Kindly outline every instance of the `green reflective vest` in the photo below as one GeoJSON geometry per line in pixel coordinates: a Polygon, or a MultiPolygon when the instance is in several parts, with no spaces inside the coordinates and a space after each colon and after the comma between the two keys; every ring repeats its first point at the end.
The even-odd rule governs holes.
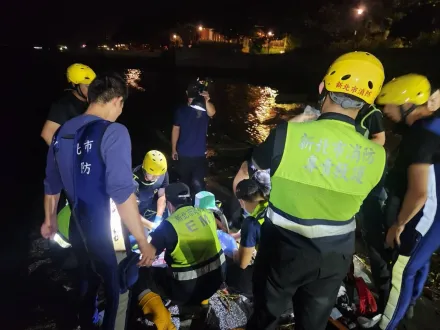
{"type": "Polygon", "coordinates": [[[178,209],[167,219],[176,231],[178,237],[178,241],[174,249],[170,254],[173,260],[171,267],[173,271],[173,277],[178,280],[192,280],[221,267],[225,260],[217,234],[216,222],[213,213],[208,210],[187,206],[178,209]]]}
{"type": "MultiPolygon", "coordinates": [[[[70,207],[67,203],[66,205],[57,215],[58,231],[54,238],[55,242],[59,244],[63,248],[67,248],[71,246],[69,242],[69,230],[71,215],[71,211],[70,207]]],[[[111,213],[110,225],[111,227],[113,244],[115,251],[126,251],[125,242],[123,233],[121,225],[121,220],[119,214],[113,201],[111,201],[110,206],[111,210],[110,215],[111,213]]]]}
{"type": "MultiPolygon", "coordinates": [[[[259,203],[251,214],[250,216],[254,218],[261,225],[264,223],[267,209],[269,202],[262,202],[264,203],[259,203]]],[[[258,252],[259,245],[258,243],[255,247],[255,248],[258,252]]]]}
{"type": "Polygon", "coordinates": [[[262,202],[264,203],[259,203],[255,208],[253,212],[252,212],[250,216],[256,219],[260,224],[261,226],[264,222],[266,213],[266,210],[268,206],[268,202],[262,202]]]}
{"type": "Polygon", "coordinates": [[[68,204],[58,213],[57,217],[58,227],[58,231],[67,241],[69,238],[69,229],[71,212],[70,207],[68,204]]]}
{"type": "Polygon", "coordinates": [[[284,152],[278,168],[272,177],[272,187],[267,215],[274,224],[311,239],[348,234],[355,230],[354,216],[358,211],[365,198],[380,180],[384,170],[385,162],[385,152],[384,148],[365,138],[355,131],[354,125],[338,120],[321,119],[317,121],[301,123],[288,123],[284,152]]]}

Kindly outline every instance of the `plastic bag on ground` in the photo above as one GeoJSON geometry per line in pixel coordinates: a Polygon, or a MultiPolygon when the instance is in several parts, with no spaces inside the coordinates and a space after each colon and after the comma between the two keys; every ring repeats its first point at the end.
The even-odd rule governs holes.
{"type": "Polygon", "coordinates": [[[252,305],[249,299],[241,295],[234,295],[226,293],[223,291],[217,291],[209,300],[210,307],[205,322],[209,329],[215,329],[226,330],[238,328],[245,328],[252,312],[252,305]]]}

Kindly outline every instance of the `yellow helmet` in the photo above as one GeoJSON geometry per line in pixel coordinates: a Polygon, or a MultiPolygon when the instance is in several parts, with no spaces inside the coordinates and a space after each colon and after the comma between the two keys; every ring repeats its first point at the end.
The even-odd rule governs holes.
{"type": "Polygon", "coordinates": [[[330,92],[338,92],[358,97],[367,103],[372,104],[380,92],[385,78],[383,65],[375,56],[369,53],[356,51],[342,55],[333,62],[323,80],[326,90],[330,92]]]}
{"type": "Polygon", "coordinates": [[[94,71],[88,66],[83,64],[77,63],[70,65],[67,69],[67,74],[66,72],[68,82],[70,82],[76,85],[81,84],[90,85],[91,82],[95,79],[96,75],[94,71]]]}
{"type": "Polygon", "coordinates": [[[157,175],[157,176],[165,174],[167,170],[167,161],[163,153],[159,151],[155,150],[150,150],[145,156],[143,161],[142,168],[149,174],[153,175],[157,175]]]}
{"type": "Polygon", "coordinates": [[[417,74],[408,74],[395,78],[384,85],[376,101],[377,104],[385,104],[402,105],[406,103],[411,103],[415,105],[421,105],[427,103],[431,93],[431,84],[425,76],[417,74]]]}

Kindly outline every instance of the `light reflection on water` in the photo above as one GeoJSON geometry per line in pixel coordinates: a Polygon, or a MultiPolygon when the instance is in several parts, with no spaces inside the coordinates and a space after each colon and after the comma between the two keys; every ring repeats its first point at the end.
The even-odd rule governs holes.
{"type": "Polygon", "coordinates": [[[259,143],[263,142],[267,137],[272,126],[264,124],[267,120],[274,118],[276,114],[274,108],[276,105],[275,99],[278,95],[278,91],[269,87],[264,87],[248,85],[249,89],[249,103],[250,111],[247,117],[247,121],[248,125],[246,129],[252,141],[259,143]]]}
{"type": "Polygon", "coordinates": [[[240,140],[247,140],[254,144],[258,144],[264,141],[267,137],[270,131],[280,119],[291,116],[288,112],[297,108],[299,104],[279,104],[275,101],[279,91],[267,86],[259,86],[247,84],[228,84],[226,87],[225,98],[227,99],[220,111],[228,111],[229,122],[234,126],[230,129],[238,131],[244,126],[245,136],[239,137],[235,134],[240,140]]]}
{"type": "Polygon", "coordinates": [[[139,85],[140,82],[142,78],[142,71],[139,69],[127,69],[125,73],[125,78],[128,85],[133,88],[140,91],[145,91],[145,89],[139,85]]]}

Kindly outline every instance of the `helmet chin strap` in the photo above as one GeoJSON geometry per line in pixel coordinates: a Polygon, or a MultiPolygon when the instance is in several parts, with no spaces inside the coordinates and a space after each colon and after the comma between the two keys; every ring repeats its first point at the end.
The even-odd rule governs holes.
{"type": "Polygon", "coordinates": [[[402,122],[406,123],[406,119],[417,107],[417,106],[413,104],[409,109],[405,111],[403,108],[403,105],[400,105],[399,108],[401,116],[401,122],[402,122]]]}
{"type": "Polygon", "coordinates": [[[81,90],[80,86],[81,85],[78,84],[74,85],[74,90],[83,98],[87,101],[87,97],[85,96],[81,90]]]}
{"type": "Polygon", "coordinates": [[[327,90],[324,87],[322,91],[319,95],[318,105],[319,107],[320,112],[322,113],[322,111],[325,99],[328,94],[327,90]]]}

